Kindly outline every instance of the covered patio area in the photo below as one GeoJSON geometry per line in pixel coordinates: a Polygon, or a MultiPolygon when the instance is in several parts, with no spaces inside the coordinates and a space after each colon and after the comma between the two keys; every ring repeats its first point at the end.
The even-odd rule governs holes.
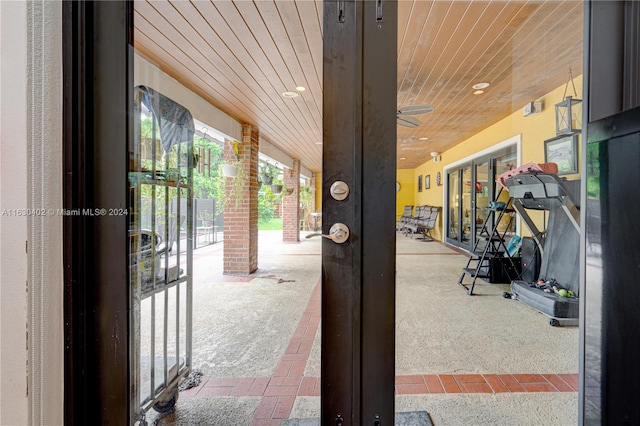
{"type": "MultiPolygon", "coordinates": [[[[578,327],[550,327],[545,317],[524,304],[501,297],[509,285],[478,282],[472,298],[456,283],[461,269],[466,263],[466,255],[439,242],[420,242],[397,233],[396,412],[428,412],[434,425],[487,424],[497,425],[530,424],[563,425],[577,423],[578,351],[578,327]]],[[[282,243],[281,231],[259,231],[259,270],[247,277],[223,276],[222,243],[197,249],[194,253],[193,367],[203,373],[201,384],[181,393],[174,412],[159,420],[158,424],[171,425],[270,425],[317,424],[320,411],[321,240],[301,238],[301,243],[282,243]]]]}

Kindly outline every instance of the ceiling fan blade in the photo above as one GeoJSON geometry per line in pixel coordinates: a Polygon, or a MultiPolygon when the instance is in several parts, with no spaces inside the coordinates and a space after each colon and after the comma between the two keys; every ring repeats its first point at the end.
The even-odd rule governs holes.
{"type": "Polygon", "coordinates": [[[419,120],[413,117],[398,113],[397,116],[397,124],[400,125],[411,128],[414,128],[422,124],[419,120]]]}
{"type": "Polygon", "coordinates": [[[420,115],[434,112],[434,108],[429,105],[423,104],[421,105],[411,105],[402,107],[398,110],[400,114],[413,115],[420,115]]]}

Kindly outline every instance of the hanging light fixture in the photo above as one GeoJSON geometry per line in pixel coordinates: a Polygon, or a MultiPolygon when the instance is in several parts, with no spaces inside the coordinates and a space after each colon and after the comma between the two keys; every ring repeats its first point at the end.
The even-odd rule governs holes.
{"type": "Polygon", "coordinates": [[[573,80],[571,69],[569,69],[569,77],[564,92],[562,102],[555,104],[556,126],[556,134],[560,135],[576,133],[581,131],[582,107],[582,100],[566,95],[570,82],[572,86],[574,94],[577,98],[577,94],[573,80]]]}

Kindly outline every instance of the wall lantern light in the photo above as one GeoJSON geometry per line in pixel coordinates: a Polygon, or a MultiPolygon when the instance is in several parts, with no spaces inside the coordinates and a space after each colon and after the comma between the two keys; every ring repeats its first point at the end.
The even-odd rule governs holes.
{"type": "Polygon", "coordinates": [[[577,94],[573,80],[571,69],[569,69],[569,78],[564,90],[563,99],[560,103],[555,104],[556,126],[556,135],[562,135],[575,133],[581,131],[582,109],[582,100],[566,95],[570,82],[572,86],[574,94],[577,98],[577,94]]]}

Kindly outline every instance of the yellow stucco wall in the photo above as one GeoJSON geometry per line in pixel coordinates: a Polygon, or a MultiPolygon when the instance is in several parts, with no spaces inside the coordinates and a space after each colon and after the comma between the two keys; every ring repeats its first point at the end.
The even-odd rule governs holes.
{"type": "MultiPolygon", "coordinates": [[[[414,182],[421,175],[430,175],[432,189],[415,192],[415,205],[421,205],[426,204],[444,207],[444,168],[451,164],[473,155],[485,149],[519,135],[521,136],[521,165],[531,162],[544,163],[544,141],[555,137],[555,104],[562,101],[565,84],[551,92],[538,98],[532,96],[531,101],[542,101],[543,109],[541,113],[524,118],[522,108],[515,111],[508,117],[490,126],[468,139],[441,154],[441,161],[437,163],[431,160],[424,163],[414,170],[414,182]],[[435,184],[436,172],[441,172],[443,185],[439,186],[435,184]]],[[[582,76],[574,77],[574,82],[580,99],[582,92],[582,76]]],[[[443,221],[441,216],[438,221],[439,230],[435,234],[437,238],[441,240],[443,221]]],[[[581,173],[563,176],[570,180],[579,179],[581,173]]],[[[522,229],[523,234],[528,234],[523,224],[522,229]]],[[[427,142],[424,150],[430,150],[427,142]]],[[[577,147],[580,152],[580,139],[577,147]]]]}
{"type": "Polygon", "coordinates": [[[403,213],[405,205],[414,205],[415,195],[414,169],[398,169],[396,175],[397,182],[400,184],[400,190],[396,194],[396,218],[398,219],[403,213]]]}
{"type": "MultiPolygon", "coordinates": [[[[468,139],[441,154],[441,161],[436,163],[431,159],[415,169],[397,169],[397,179],[401,187],[396,196],[396,216],[401,216],[405,205],[428,205],[444,207],[444,193],[445,167],[509,139],[520,136],[521,140],[521,165],[529,162],[544,163],[544,141],[555,137],[555,104],[561,101],[565,88],[564,84],[551,92],[537,97],[533,94],[530,100],[543,102],[543,110],[538,114],[524,118],[522,108],[515,111],[508,117],[495,123],[468,139]],[[430,188],[418,193],[417,180],[419,175],[430,177],[430,188]],[[437,186],[436,177],[437,172],[441,172],[441,184],[437,186]]],[[[316,173],[316,210],[321,211],[322,189],[322,173],[316,173]]],[[[438,218],[436,229],[431,234],[437,239],[442,240],[443,215],[447,212],[442,212],[438,218]]],[[[573,78],[578,94],[578,98],[582,98],[582,76],[573,78]]],[[[562,176],[570,180],[580,179],[580,173],[562,176]]],[[[542,216],[533,213],[532,218],[541,226],[542,216]]],[[[522,234],[529,235],[524,224],[521,228],[522,234]]],[[[430,151],[428,141],[425,145],[425,150],[430,151]]],[[[577,148],[580,152],[580,140],[577,148]]]]}

